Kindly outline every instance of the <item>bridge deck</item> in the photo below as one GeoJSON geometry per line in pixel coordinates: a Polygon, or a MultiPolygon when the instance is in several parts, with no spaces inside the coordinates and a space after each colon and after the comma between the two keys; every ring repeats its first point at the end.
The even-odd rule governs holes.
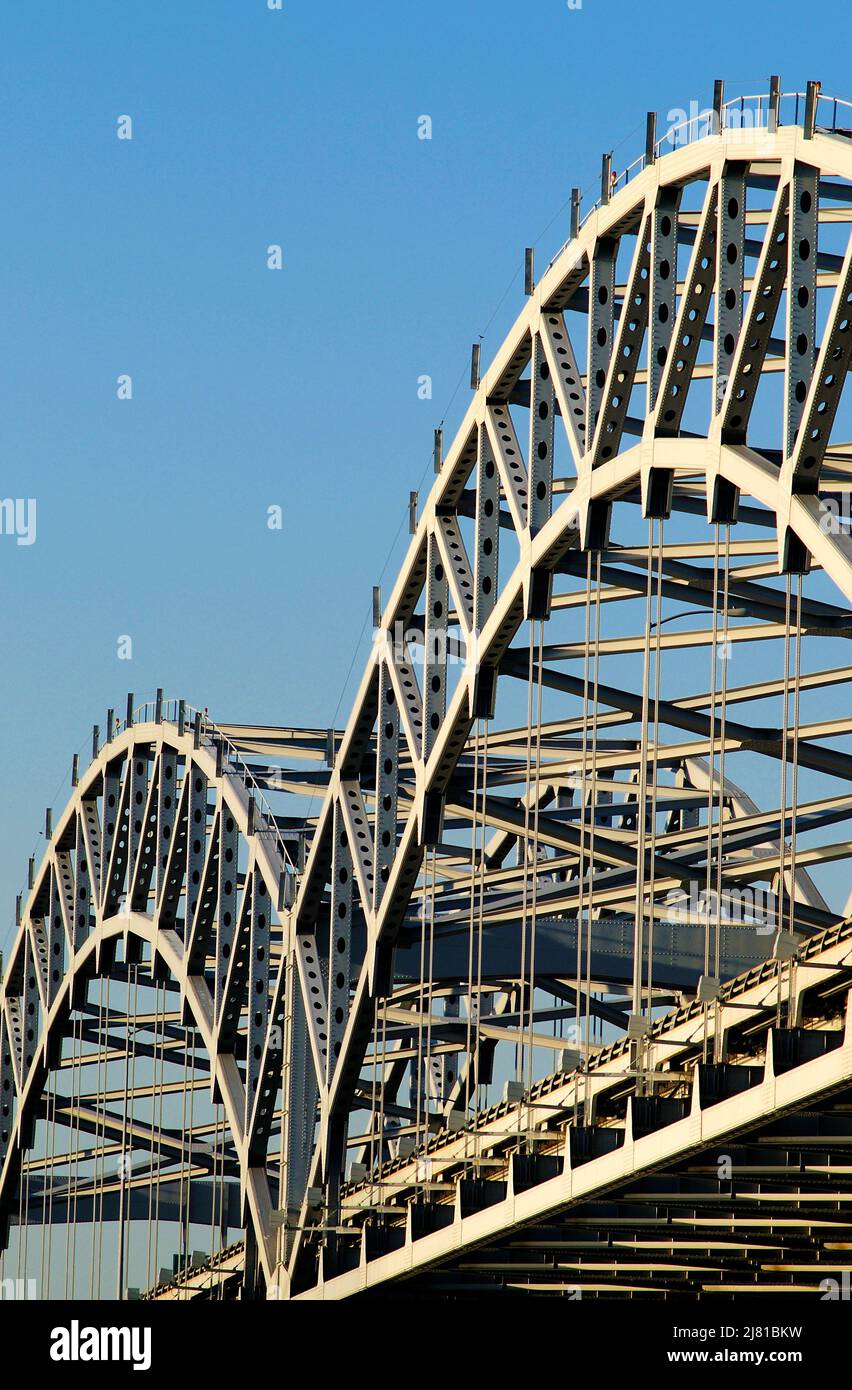
{"type": "Polygon", "coordinates": [[[624,1040],[599,1052],[587,1074],[553,1075],[534,1088],[530,1105],[492,1107],[477,1127],[440,1139],[407,1161],[386,1165],[377,1181],[347,1189],[343,1203],[353,1235],[315,1246],[317,1283],[292,1292],[302,1298],[338,1298],[396,1287],[402,1296],[509,1289],[602,1295],[819,1290],[820,1279],[836,1275],[852,1242],[852,1164],[852,1020],[848,1009],[852,974],[852,921],[808,942],[794,965],[772,961],[729,982],[716,1008],[693,1004],[656,1022],[640,1069],[635,1045],[624,1040]]]}

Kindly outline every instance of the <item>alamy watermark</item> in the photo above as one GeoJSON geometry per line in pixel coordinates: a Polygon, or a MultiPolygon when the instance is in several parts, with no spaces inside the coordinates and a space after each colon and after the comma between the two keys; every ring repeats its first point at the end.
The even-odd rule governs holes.
{"type": "Polygon", "coordinates": [[[819,498],[819,526],[823,534],[835,536],[852,530],[852,494],[845,492],[835,495],[827,496],[819,498]]]}
{"type": "Polygon", "coordinates": [[[774,133],[769,129],[767,107],[754,104],[730,105],[725,108],[721,125],[718,113],[711,107],[701,107],[698,100],[692,99],[688,108],[672,107],[666,113],[667,128],[664,132],[660,144],[668,143],[672,150],[680,148],[695,141],[718,134],[722,128],[729,143],[771,142],[774,133]]]}
{"type": "Polygon", "coordinates": [[[0,1301],[13,1301],[36,1300],[37,1296],[35,1278],[17,1278],[7,1277],[0,1280],[0,1301]]]}
{"type": "Polygon", "coordinates": [[[686,895],[682,889],[670,890],[665,901],[667,920],[702,924],[708,922],[723,925],[752,926],[758,935],[769,935],[778,930],[777,912],[778,908],[777,895],[769,890],[749,885],[741,887],[724,887],[720,894],[716,889],[701,887],[693,880],[686,895]]]}
{"type": "Polygon", "coordinates": [[[115,1361],[131,1362],[134,1371],[150,1369],[152,1361],[152,1332],[150,1327],[90,1326],[82,1324],[75,1318],[68,1326],[57,1326],[51,1330],[50,1360],[61,1362],[90,1362],[115,1361]]]}
{"type": "Polygon", "coordinates": [[[472,665],[473,671],[478,671],[480,663],[480,632],[476,629],[466,637],[460,628],[443,627],[429,628],[427,634],[421,626],[406,627],[400,619],[389,628],[374,628],[372,638],[374,646],[381,648],[383,657],[396,665],[407,664],[411,659],[411,647],[424,647],[427,661],[433,665],[472,665]]]}
{"type": "Polygon", "coordinates": [[[0,535],[5,536],[15,536],[17,545],[28,546],[35,543],[37,534],[37,503],[35,498],[6,498],[0,500],[0,535]]]}

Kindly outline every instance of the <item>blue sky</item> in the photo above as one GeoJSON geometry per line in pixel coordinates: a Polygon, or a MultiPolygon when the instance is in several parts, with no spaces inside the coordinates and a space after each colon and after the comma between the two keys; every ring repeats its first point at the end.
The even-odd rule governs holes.
{"type": "Polygon", "coordinates": [[[345,716],[367,647],[371,587],[387,564],[387,587],[404,552],[407,497],[428,470],[433,429],[446,413],[448,436],[466,404],[469,343],[483,333],[486,361],[519,308],[523,246],[537,241],[541,265],[566,236],[571,185],[594,193],[604,148],[620,169],[642,149],[645,110],[706,105],[719,75],[731,94],[766,90],[771,71],[789,88],[820,77],[824,91],[850,97],[848,10],[835,6],[830,25],[784,0],[768,9],[728,2],[678,9],[589,0],[573,11],[562,0],[335,4],[288,0],[275,12],[262,0],[88,0],[82,5],[46,1],[5,8],[0,23],[0,332],[2,496],[37,498],[37,543],[26,547],[0,537],[0,690],[2,943],[47,804],[61,805],[72,752],[89,747],[91,726],[131,688],[142,698],[159,685],[225,719],[324,724],[345,716]],[[283,270],[267,269],[266,247],[283,246],[283,270]],[[132,375],[133,400],[117,400],[117,377],[132,375]],[[266,528],[268,506],[283,507],[282,531],[266,528]],[[117,139],[119,116],[132,116],[133,140],[117,139]],[[432,117],[432,140],[417,139],[418,116],[432,117]],[[418,399],[418,376],[432,376],[433,399],[418,399]],[[118,660],[120,636],[132,637],[133,660],[118,660]]]}

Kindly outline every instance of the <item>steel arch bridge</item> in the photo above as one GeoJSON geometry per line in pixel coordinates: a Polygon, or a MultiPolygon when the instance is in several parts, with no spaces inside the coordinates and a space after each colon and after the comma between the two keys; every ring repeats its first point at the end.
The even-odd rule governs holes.
{"type": "Polygon", "coordinates": [[[601,196],[538,281],[528,257],[525,306],[484,375],[473,352],[471,405],[447,454],[436,435],[436,469],[344,731],[220,724],[180,702],[157,699],[108,723],[58,820],[46,816],[44,857],[31,865],[0,993],[0,1279],[33,1279],[39,1297],[463,1297],[495,1292],[658,1297],[810,1290],[843,1266],[852,1236],[852,883],[852,715],[844,704],[852,629],[852,425],[842,398],[852,351],[852,108],[819,92],[782,94],[774,79],[769,95],[723,103],[657,141],[650,118],[646,154],[619,177],[604,159],[601,196]]]}

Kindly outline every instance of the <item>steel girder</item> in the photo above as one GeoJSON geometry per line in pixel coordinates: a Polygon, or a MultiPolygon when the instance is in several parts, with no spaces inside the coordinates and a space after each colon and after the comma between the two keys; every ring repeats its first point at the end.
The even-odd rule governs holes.
{"type": "MultiPolygon", "coordinates": [[[[670,902],[719,873],[725,892],[767,881],[800,935],[833,929],[837,922],[808,871],[849,855],[848,842],[790,849],[798,825],[818,832],[849,817],[845,797],[820,794],[762,813],[724,774],[724,758],[751,752],[787,766],[794,736],[796,766],[848,782],[851,764],[843,749],[822,746],[852,731],[845,717],[788,723],[790,674],[718,690],[714,649],[731,644],[813,638],[842,638],[850,626],[852,540],[825,525],[824,497],[845,490],[852,454],[831,442],[851,346],[852,242],[840,256],[817,247],[821,225],[848,226],[852,146],[839,135],[782,128],[723,131],[656,160],[593,212],[543,276],[479,384],[426,503],[382,619],[351,715],[328,770],[253,769],[257,785],[297,796],[322,793],[318,815],[258,822],[246,779],[223,767],[214,743],[160,724],[131,727],[101,751],[67,807],[31,891],[3,986],[0,1047],[4,1104],[0,1207],[10,1200],[31,1135],[32,1119],[81,980],[160,964],[179,988],[183,1021],[200,1041],[226,1114],[259,1270],[278,1297],[345,1276],[347,1235],[358,1235],[369,1264],[371,1219],[388,1204],[372,1196],[357,1213],[342,1205],[347,1151],[375,1152],[378,1175],[399,1161],[386,1119],[403,1126],[424,1109],[426,1130],[450,1144],[497,1046],[557,1048],[538,995],[545,988],[611,1023],[645,1015],[644,1034],[673,990],[694,994],[701,972],[700,917],[672,935],[670,902]],[[573,699],[571,715],[538,726],[497,728],[494,704],[514,681],[573,699]],[[687,696],[654,692],[649,673],[676,647],[711,652],[712,685],[687,696]],[[777,444],[758,437],[757,386],[777,372],[785,375],[777,444]],[[465,895],[481,912],[477,943],[487,957],[476,993],[464,975],[465,895]],[[790,602],[771,580],[811,568],[832,582],[834,595],[790,602]],[[768,726],[727,717],[727,703],[743,705],[782,693],[786,714],[768,726]],[[661,634],[664,605],[692,600],[713,624],[661,634]],[[599,661],[643,656],[643,691],[600,677],[599,661]],[[290,833],[309,851],[290,907],[283,844],[290,833]],[[632,634],[600,635],[601,612],[646,610],[632,634]],[[663,538],[671,516],[711,523],[710,537],[663,538]],[[648,538],[610,541],[612,525],[640,510],[648,538]],[[542,631],[575,613],[586,631],[545,645],[542,631]],[[719,528],[727,530],[724,598],[720,589],[719,528]],[[397,1097],[405,1070],[412,1070],[412,1103],[397,1097]],[[818,343],[816,297],[830,298],[818,343]],[[368,1109],[373,1130],[359,1135],[352,1121],[368,1109]],[[710,391],[699,429],[701,383],[710,391]],[[521,923],[517,948],[504,929],[521,923]],[[581,980],[583,932],[591,938],[581,980]],[[429,999],[422,964],[428,938],[429,999]],[[582,676],[557,669],[575,660],[582,676]]],[[[315,757],[324,732],[226,727],[244,756],[315,757]]],[[[718,968],[729,975],[768,955],[770,939],[716,926],[718,968]]],[[[636,1073],[671,1072],[634,1033],[624,1055],[636,1073]]],[[[793,676],[796,691],[842,685],[849,677],[842,668],[793,676]]]]}
{"type": "MultiPolygon", "coordinates": [[[[250,833],[250,792],[238,767],[226,760],[220,775],[212,739],[200,741],[169,723],[133,724],[104,746],[73,793],[57,825],[34,880],[18,936],[7,962],[2,994],[3,1126],[0,1136],[0,1207],[6,1232],[14,1210],[13,1197],[49,1073],[62,1063],[62,1039],[68,1040],[69,1019],[85,998],[86,981],[137,969],[147,983],[168,979],[178,991],[183,1019],[197,1037],[206,1058],[206,1084],[224,1108],[247,1217],[260,1235],[260,1259],[272,1269],[270,1213],[274,1205],[264,1162],[254,1163],[247,1150],[245,1115],[254,1098],[255,1071],[232,1015],[245,1011],[247,984],[257,979],[257,955],[269,971],[270,902],[277,902],[287,863],[273,827],[258,817],[250,833]],[[35,944],[47,921],[53,947],[43,966],[36,967],[35,944]],[[236,937],[229,931],[228,910],[237,913],[236,937]],[[238,863],[238,842],[249,854],[244,868],[238,863]],[[141,815],[142,807],[159,805],[159,814],[141,815]],[[171,785],[172,795],[158,795],[163,781],[171,785]],[[76,872],[69,865],[77,845],[76,872]],[[8,1026],[20,1016],[22,1027],[8,1026]]],[[[248,1040],[270,1024],[270,994],[267,975],[253,991],[248,1040]]],[[[287,913],[276,914],[281,959],[287,962],[287,913]]],[[[139,1139],[131,1133],[124,1140],[132,1149],[139,1139]]],[[[107,1133],[102,1116],[95,1128],[107,1133]]]]}
{"type": "MultiPolygon", "coordinates": [[[[518,559],[495,595],[491,586],[472,653],[422,754],[417,750],[422,719],[419,690],[410,668],[387,656],[381,640],[375,645],[331,779],[327,817],[362,758],[380,679],[393,685],[417,782],[381,906],[368,925],[367,959],[354,994],[339,1065],[324,1103],[326,1118],[310,1181],[321,1183],[330,1145],[341,1141],[340,1117],[350,1107],[365,1055],[373,1003],[383,992],[388,948],[397,938],[413,883],[434,836],[435,806],[453,807],[452,775],[479,712],[490,713],[486,691],[502,668],[507,648],[526,617],[547,616],[548,578],[571,553],[597,543],[602,518],[617,499],[638,492],[651,510],[655,477],[694,478],[710,518],[720,516],[719,489],[756,500],[780,542],[782,568],[788,536],[792,533],[848,601],[852,595],[850,539],[826,532],[817,497],[793,486],[788,460],[800,446],[791,404],[781,461],[749,446],[741,399],[741,381],[766,366],[767,335],[753,351],[759,303],[777,293],[772,239],[795,212],[783,240],[796,233],[802,191],[830,175],[852,176],[852,152],[846,142],[785,127],[769,138],[764,132],[714,136],[658,161],[585,221],[578,239],[547,270],[482,380],[423,511],[409,554],[382,616],[382,635],[412,623],[432,542],[462,503],[476,467],[474,514],[480,517],[491,449],[505,502],[500,528],[515,535],[518,559]],[[574,423],[577,415],[556,369],[551,376],[568,447],[570,478],[565,496],[549,517],[529,518],[540,432],[534,390],[527,465],[507,405],[518,399],[525,361],[536,381],[538,343],[553,368],[559,364],[559,343],[574,383],[579,377],[563,311],[577,301],[587,281],[590,333],[588,403],[585,449],[574,423]],[[648,380],[638,354],[647,320],[648,243],[658,257],[662,225],[670,238],[682,189],[704,180],[704,208],[673,331],[671,357],[661,341],[657,364],[663,372],[634,446],[618,449],[632,387],[648,380]],[[712,417],[702,438],[677,436],[667,409],[676,385],[679,411],[696,372],[695,298],[701,289],[702,322],[718,285],[712,417]],[[745,198],[749,171],[756,165],[775,187],[754,277],[745,272],[745,198]],[[611,312],[618,295],[614,265],[619,241],[639,229],[617,319],[611,312]],[[478,443],[485,428],[489,453],[478,443]],[[716,236],[704,235],[716,218],[716,236]]],[[[312,880],[323,878],[326,826],[321,820],[297,910],[310,916],[317,899],[312,880]]],[[[495,581],[479,543],[469,566],[474,594],[482,574],[495,581]]],[[[793,259],[787,270],[797,291],[816,280],[793,259]]],[[[841,273],[828,332],[837,333],[843,312],[841,273]]],[[[726,749],[760,738],[759,730],[735,729],[726,749]]],[[[788,399],[794,399],[804,368],[795,344],[797,381],[791,378],[788,399]]],[[[650,299],[669,304],[658,283],[650,299]]],[[[690,755],[681,745],[672,756],[690,755]]],[[[715,726],[703,717],[712,739],[715,726]]]]}

